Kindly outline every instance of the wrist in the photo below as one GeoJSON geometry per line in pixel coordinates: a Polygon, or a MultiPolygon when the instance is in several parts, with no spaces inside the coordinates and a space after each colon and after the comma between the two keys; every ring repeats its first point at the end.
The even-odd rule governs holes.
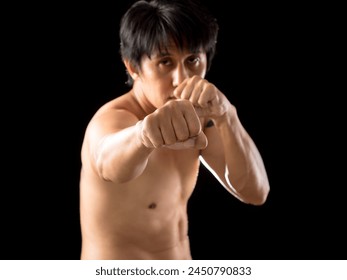
{"type": "Polygon", "coordinates": [[[215,126],[219,127],[224,125],[225,124],[229,124],[233,122],[233,120],[236,120],[237,118],[237,111],[235,106],[229,103],[224,110],[224,113],[218,116],[214,116],[212,119],[215,125],[215,126]]]}
{"type": "Polygon", "coordinates": [[[135,140],[136,138],[136,144],[139,149],[153,150],[154,148],[146,143],[145,138],[143,134],[143,120],[139,120],[135,125],[135,131],[136,135],[135,140]]]}

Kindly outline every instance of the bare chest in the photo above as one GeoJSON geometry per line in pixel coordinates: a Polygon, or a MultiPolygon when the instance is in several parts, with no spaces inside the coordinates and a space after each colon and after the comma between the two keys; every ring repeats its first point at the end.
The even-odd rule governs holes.
{"type": "Polygon", "coordinates": [[[197,150],[172,151],[168,149],[160,149],[160,150],[153,152],[149,158],[147,166],[142,175],[137,178],[134,182],[138,190],[141,188],[142,197],[150,200],[146,203],[151,204],[151,200],[156,201],[164,201],[168,204],[186,203],[193,191],[196,183],[199,169],[199,154],[197,150]]]}

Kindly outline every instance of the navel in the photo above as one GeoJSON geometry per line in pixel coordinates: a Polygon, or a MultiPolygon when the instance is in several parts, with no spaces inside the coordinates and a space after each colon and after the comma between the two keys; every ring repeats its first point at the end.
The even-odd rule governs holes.
{"type": "Polygon", "coordinates": [[[157,204],[153,202],[154,203],[152,203],[147,207],[150,209],[155,209],[157,206],[157,204]]]}

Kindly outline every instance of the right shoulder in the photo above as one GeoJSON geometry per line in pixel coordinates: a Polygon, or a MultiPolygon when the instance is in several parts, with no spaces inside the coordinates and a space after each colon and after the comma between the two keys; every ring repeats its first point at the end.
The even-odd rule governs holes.
{"type": "Polygon", "coordinates": [[[106,103],[97,110],[88,123],[86,128],[84,140],[89,139],[89,140],[94,139],[94,140],[99,139],[109,134],[117,132],[126,128],[134,125],[140,120],[136,113],[132,107],[130,101],[126,101],[130,98],[126,95],[122,96],[114,99],[106,103]]]}
{"type": "Polygon", "coordinates": [[[97,111],[90,121],[87,128],[87,132],[91,133],[90,132],[98,134],[106,134],[113,133],[128,127],[136,124],[140,120],[132,111],[125,108],[117,107],[104,107],[97,111]]]}
{"type": "Polygon", "coordinates": [[[126,114],[134,116],[139,120],[144,118],[145,117],[144,112],[132,93],[132,91],[129,92],[118,97],[106,103],[101,107],[98,110],[95,114],[93,118],[98,118],[100,115],[104,115],[105,113],[110,114],[118,113],[122,114],[126,114]]]}
{"type": "Polygon", "coordinates": [[[100,141],[109,135],[113,134],[135,125],[140,120],[133,111],[132,109],[125,106],[123,102],[118,98],[117,98],[110,101],[98,109],[87,125],[83,139],[83,146],[82,151],[93,151],[92,147],[96,147],[100,141]]]}

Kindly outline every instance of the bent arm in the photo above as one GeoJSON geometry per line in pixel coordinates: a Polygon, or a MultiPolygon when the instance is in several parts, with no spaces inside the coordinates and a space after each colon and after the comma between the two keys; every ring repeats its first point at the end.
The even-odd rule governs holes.
{"type": "Polygon", "coordinates": [[[209,144],[207,148],[201,152],[202,161],[214,174],[228,191],[229,191],[242,201],[248,203],[256,205],[260,205],[265,202],[269,192],[269,184],[267,175],[262,158],[255,144],[247,132],[242,125],[238,117],[237,112],[235,107],[229,103],[229,108],[223,116],[213,119],[215,126],[206,129],[205,133],[208,139],[209,144]]]}
{"type": "Polygon", "coordinates": [[[99,177],[105,180],[120,183],[124,183],[135,178],[141,174],[147,165],[148,158],[153,149],[145,147],[139,139],[138,130],[136,124],[139,120],[132,114],[124,110],[111,110],[93,118],[87,129],[86,150],[87,156],[99,177]]]}

